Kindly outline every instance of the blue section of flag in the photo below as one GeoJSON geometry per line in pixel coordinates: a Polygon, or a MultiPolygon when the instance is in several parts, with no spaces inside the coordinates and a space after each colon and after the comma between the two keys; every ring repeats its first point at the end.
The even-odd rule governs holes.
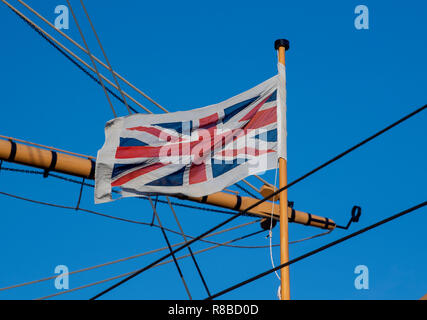
{"type": "Polygon", "coordinates": [[[186,169],[185,165],[184,167],[173,173],[156,180],[152,181],[146,185],[155,186],[182,186],[183,184],[184,173],[186,169]]]}
{"type": "Polygon", "coordinates": [[[266,102],[266,103],[270,102],[277,101],[277,90],[274,90],[274,91],[266,102]]]}
{"type": "Polygon", "coordinates": [[[224,109],[224,114],[223,123],[225,123],[248,106],[259,98],[259,96],[256,96],[256,97],[246,100],[229,107],[224,109]]]}
{"type": "Polygon", "coordinates": [[[148,144],[143,142],[143,141],[133,138],[125,138],[121,137],[120,140],[120,147],[135,146],[147,146],[148,144]]]}
{"type": "Polygon", "coordinates": [[[121,173],[134,168],[142,164],[138,163],[126,164],[116,164],[118,163],[114,164],[113,171],[111,175],[112,179],[113,178],[117,177],[121,173]]]}
{"type": "Polygon", "coordinates": [[[217,161],[219,160],[215,161],[220,163],[214,163],[216,162],[212,159],[211,163],[213,178],[215,178],[222,175],[231,170],[248,161],[248,159],[244,158],[241,158],[237,159],[233,159],[233,161],[220,161],[222,162],[217,161]]]}
{"type": "Polygon", "coordinates": [[[159,126],[165,129],[171,129],[176,131],[181,134],[182,132],[182,122],[172,122],[170,123],[164,123],[156,124],[154,125],[159,126]]]}
{"type": "Polygon", "coordinates": [[[261,133],[257,135],[253,138],[258,139],[268,142],[277,142],[277,128],[270,130],[266,132],[261,133]]]}
{"type": "Polygon", "coordinates": [[[114,164],[113,170],[112,173],[112,178],[114,178],[124,172],[128,170],[133,169],[137,167],[141,167],[147,162],[139,162],[141,163],[125,164],[114,164]]]}

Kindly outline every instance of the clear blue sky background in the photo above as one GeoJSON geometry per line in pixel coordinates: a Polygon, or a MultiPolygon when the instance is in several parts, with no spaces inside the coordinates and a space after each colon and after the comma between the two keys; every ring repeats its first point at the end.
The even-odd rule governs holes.
{"type": "MultiPolygon", "coordinates": [[[[292,43],[287,55],[289,181],[427,102],[426,21],[427,5],[424,1],[200,1],[88,1],[86,3],[114,68],[170,110],[186,110],[218,102],[258,84],[276,73],[276,55],[273,45],[275,39],[285,37],[292,43]],[[371,29],[357,31],[354,26],[354,8],[359,4],[369,5],[371,29]]],[[[101,88],[52,48],[2,4],[0,10],[2,32],[0,56],[1,134],[95,156],[104,141],[104,123],[113,117],[101,88]]],[[[289,252],[294,257],[425,200],[427,195],[427,113],[423,113],[289,190],[289,198],[294,201],[297,209],[328,217],[341,224],[347,223],[353,204],[363,206],[362,220],[349,231],[338,230],[326,237],[292,245],[289,252]]],[[[71,271],[165,246],[160,230],[82,213],[35,205],[0,196],[1,213],[0,234],[0,287],[51,276],[56,265],[67,265],[71,271]]],[[[293,299],[417,299],[427,293],[426,240],[427,210],[424,209],[291,266],[291,289],[293,299]],[[367,265],[370,277],[369,290],[356,290],[354,268],[358,265],[367,265]]],[[[268,249],[219,248],[197,256],[211,291],[216,292],[271,267],[268,249]]],[[[173,263],[146,272],[105,296],[109,299],[187,299],[173,263]]],[[[80,187],[57,180],[0,171],[0,190],[31,198],[74,206],[80,187]]],[[[135,198],[97,206],[93,205],[93,190],[86,188],[81,207],[137,220],[151,222],[150,204],[135,198]]],[[[71,276],[70,289],[143,267],[162,254],[158,254],[71,276]]],[[[228,217],[222,214],[177,208],[184,230],[191,235],[197,235],[228,217]]],[[[273,274],[224,296],[229,299],[275,299],[279,282],[273,274]]],[[[58,292],[51,281],[0,293],[1,299],[31,299],[58,292]]],[[[190,259],[180,262],[194,299],[207,297],[190,259]]],[[[32,5],[51,21],[55,19],[54,9],[62,0],[29,1],[32,5]]],[[[88,299],[114,282],[62,295],[60,299],[88,299]]],[[[77,1],[72,1],[94,54],[102,57],[77,1]]],[[[315,234],[321,230],[291,224],[290,239],[295,240],[315,234]]],[[[177,230],[167,206],[159,205],[164,225],[177,230]]],[[[214,239],[224,241],[260,229],[257,225],[214,239]]],[[[268,241],[263,234],[240,243],[244,245],[267,245],[268,241]]],[[[74,23],[70,20],[69,35],[82,43],[74,23]]],[[[125,107],[114,101],[121,116],[126,114],[125,107]]],[[[241,217],[232,225],[247,222],[252,218],[241,217]]],[[[274,174],[270,171],[264,177],[273,183],[274,174]]],[[[169,235],[172,242],[183,241],[179,236],[169,235]]],[[[152,111],[157,109],[150,103],[141,99],[152,111]]],[[[198,244],[193,246],[194,252],[207,245],[198,244]]],[[[278,243],[278,231],[276,227],[273,242],[278,243]]],[[[274,249],[275,262],[279,262],[279,252],[274,249]]]]}

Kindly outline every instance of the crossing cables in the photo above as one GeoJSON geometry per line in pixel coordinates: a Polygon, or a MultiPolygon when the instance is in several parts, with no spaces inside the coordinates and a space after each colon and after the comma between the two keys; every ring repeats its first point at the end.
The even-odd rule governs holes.
{"type": "MultiPolygon", "coordinates": [[[[85,68],[86,67],[93,72],[97,74],[96,70],[85,62],[74,53],[45,31],[36,24],[15,8],[6,1],[4,0],[0,0],[5,4],[21,19],[26,23],[52,46],[65,57],[94,81],[98,84],[102,86],[101,81],[98,79],[85,68]]],[[[106,91],[123,104],[126,102],[114,92],[107,86],[105,86],[106,91]]],[[[148,112],[150,111],[133,98],[128,95],[123,91],[123,93],[131,99],[135,103],[140,107],[148,112]]],[[[104,76],[102,74],[98,73],[100,77],[108,83],[113,87],[117,89],[115,85],[104,76]]],[[[132,106],[128,104],[129,107],[133,112],[138,113],[132,106]]]]}
{"type": "Polygon", "coordinates": [[[378,222],[346,236],[332,242],[309,252],[289,261],[255,276],[239,283],[207,298],[206,300],[210,300],[214,299],[243,286],[263,277],[269,274],[300,261],[325,250],[343,242],[389,222],[422,208],[427,205],[427,200],[421,203],[398,213],[378,222]]]}
{"type": "Polygon", "coordinates": [[[171,254],[176,267],[185,289],[190,300],[192,300],[192,297],[185,279],[181,269],[179,265],[175,255],[173,252],[172,246],[162,225],[159,215],[158,215],[156,207],[152,201],[151,197],[149,197],[149,201],[152,208],[154,214],[158,222],[160,228],[169,250],[171,254]]]}

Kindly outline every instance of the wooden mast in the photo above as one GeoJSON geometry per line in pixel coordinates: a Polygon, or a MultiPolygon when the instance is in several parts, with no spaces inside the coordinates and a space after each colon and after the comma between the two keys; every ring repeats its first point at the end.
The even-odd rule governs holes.
{"type": "MultiPolygon", "coordinates": [[[[7,140],[0,139],[0,160],[21,164],[42,169],[47,171],[57,172],[87,179],[94,179],[95,162],[91,159],[62,152],[57,149],[47,149],[40,146],[31,146],[26,144],[15,142],[13,139],[7,140]]],[[[219,192],[203,197],[177,197],[183,199],[233,210],[242,211],[256,203],[258,199],[236,195],[224,192],[219,192]]],[[[288,208],[288,217],[290,221],[297,223],[331,230],[336,227],[335,222],[327,218],[288,208]]],[[[259,217],[269,219],[271,215],[272,206],[272,202],[265,202],[250,210],[250,213],[259,217]]],[[[279,220],[279,205],[274,204],[273,209],[273,219],[279,220]]]]}
{"type": "MultiPolygon", "coordinates": [[[[288,225],[288,212],[287,214],[288,203],[287,190],[285,190],[279,194],[280,218],[279,224],[280,228],[280,257],[281,265],[289,261],[289,248],[288,225]]],[[[281,269],[281,300],[290,300],[290,277],[289,268],[288,266],[281,269]]],[[[289,49],[289,41],[284,39],[275,40],[275,49],[278,50],[278,62],[284,66],[285,66],[285,51],[289,49]]],[[[287,159],[281,157],[279,160],[279,188],[284,188],[287,184],[287,159]]],[[[286,123],[286,118],[282,120],[286,123]]]]}

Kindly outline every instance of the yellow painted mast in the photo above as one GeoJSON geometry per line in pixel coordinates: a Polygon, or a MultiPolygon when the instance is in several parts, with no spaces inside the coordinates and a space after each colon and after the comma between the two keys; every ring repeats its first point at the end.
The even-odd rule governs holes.
{"type": "MultiPolygon", "coordinates": [[[[280,258],[281,264],[287,263],[289,260],[289,246],[288,223],[288,201],[287,190],[283,190],[279,195],[280,217],[279,223],[280,229],[280,258]]],[[[281,269],[281,300],[290,300],[290,279],[289,266],[288,266],[281,269]]],[[[289,49],[289,41],[284,39],[280,39],[275,41],[275,48],[278,52],[278,62],[284,66],[285,66],[285,51],[289,49]]],[[[279,160],[279,188],[284,188],[287,184],[287,159],[281,157],[279,160]]],[[[286,121],[286,118],[282,120],[286,121]]]]}

